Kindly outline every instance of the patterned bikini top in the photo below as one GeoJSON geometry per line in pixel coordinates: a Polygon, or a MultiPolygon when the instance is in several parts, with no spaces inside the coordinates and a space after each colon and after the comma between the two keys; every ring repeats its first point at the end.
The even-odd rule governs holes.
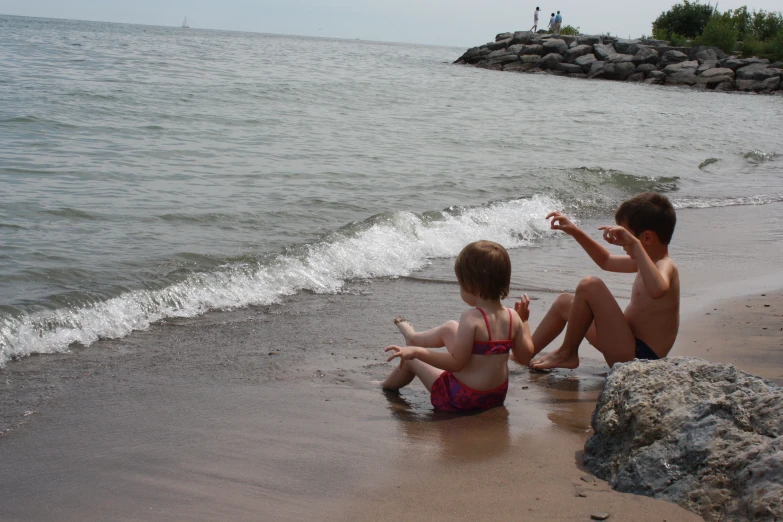
{"type": "Polygon", "coordinates": [[[489,340],[484,342],[474,342],[472,352],[472,354],[479,355],[485,355],[508,354],[512,347],[513,322],[511,309],[507,309],[509,313],[509,319],[510,323],[509,328],[508,340],[492,340],[491,328],[486,314],[482,309],[477,307],[484,319],[487,329],[489,340]]]}

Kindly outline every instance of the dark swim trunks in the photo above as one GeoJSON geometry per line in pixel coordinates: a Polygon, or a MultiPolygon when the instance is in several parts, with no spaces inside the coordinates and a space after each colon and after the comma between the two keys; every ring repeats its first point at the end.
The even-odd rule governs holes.
{"type": "Polygon", "coordinates": [[[643,341],[637,338],[636,340],[635,355],[635,359],[650,360],[658,360],[660,359],[654,351],[643,341]]]}

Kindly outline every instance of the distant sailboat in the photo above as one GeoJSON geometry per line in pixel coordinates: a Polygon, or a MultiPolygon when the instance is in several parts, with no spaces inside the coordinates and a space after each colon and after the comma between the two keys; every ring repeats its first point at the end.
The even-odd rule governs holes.
{"type": "Polygon", "coordinates": [[[185,17],[182,24],[182,28],[188,28],[190,27],[188,23],[187,17],[185,17]]]}

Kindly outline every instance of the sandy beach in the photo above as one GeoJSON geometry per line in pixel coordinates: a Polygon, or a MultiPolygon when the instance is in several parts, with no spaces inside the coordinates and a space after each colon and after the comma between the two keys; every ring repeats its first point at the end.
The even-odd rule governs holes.
{"type": "MultiPolygon", "coordinates": [[[[514,366],[505,407],[466,417],[434,413],[426,391],[417,381],[399,395],[381,392],[378,383],[390,369],[381,348],[401,340],[391,318],[405,312],[417,327],[428,327],[457,316],[464,309],[446,269],[433,265],[430,277],[355,282],[339,295],[296,294],[278,305],[213,313],[194,319],[167,320],[120,340],[107,340],[60,355],[35,356],[10,363],[2,370],[0,412],[3,510],[0,519],[7,521],[86,520],[387,520],[403,518],[414,520],[505,518],[520,520],[586,520],[595,512],[609,512],[615,520],[700,520],[697,516],[665,501],[615,492],[582,468],[581,451],[590,431],[590,418],[608,369],[593,348],[583,344],[580,368],[540,374],[514,366]]],[[[684,290],[681,332],[671,356],[694,356],[733,364],[778,383],[783,382],[783,291],[754,291],[777,282],[777,272],[763,269],[775,244],[738,234],[750,222],[777,216],[776,205],[737,210],[732,228],[704,227],[710,221],[691,222],[686,212],[679,234],[686,239],[699,237],[717,253],[709,259],[714,271],[702,271],[700,258],[687,256],[689,246],[680,246],[682,280],[693,282],[684,290]],[[743,267],[733,262],[735,251],[722,249],[732,236],[757,245],[743,267]]],[[[533,297],[531,327],[536,325],[558,292],[531,290],[529,280],[575,282],[588,263],[565,243],[555,247],[512,252],[512,262],[518,267],[533,255],[564,259],[558,271],[523,272],[514,279],[512,296],[526,290],[533,297]]],[[[608,279],[623,303],[631,281],[627,277],[608,279]]]]}
{"type": "MultiPolygon", "coordinates": [[[[326,520],[496,518],[527,520],[586,520],[592,512],[606,511],[619,520],[699,520],[678,506],[657,500],[614,492],[582,469],[581,451],[606,368],[590,348],[580,369],[542,374],[514,368],[506,407],[475,415],[458,417],[432,413],[425,389],[417,384],[399,394],[384,394],[376,385],[388,369],[377,347],[399,341],[393,324],[374,320],[412,301],[431,303],[417,318],[418,324],[434,323],[441,314],[460,311],[449,285],[400,280],[373,283],[371,293],[357,286],[353,293],[321,299],[298,295],[285,307],[214,314],[195,322],[162,324],[121,341],[106,341],[68,355],[32,358],[4,369],[6,388],[24,380],[28,371],[40,375],[38,395],[51,395],[1,439],[3,520],[195,520],[321,519],[326,520]],[[317,324],[303,319],[315,306],[322,317],[351,317],[361,330],[345,330],[338,321],[317,324]],[[306,351],[300,346],[318,338],[323,350],[306,351]],[[220,343],[220,355],[203,349],[220,343]],[[256,334],[262,328],[269,333],[261,340],[256,334]]],[[[780,382],[781,316],[783,292],[715,302],[711,314],[687,319],[675,353],[731,360],[743,368],[780,382]],[[729,347],[740,338],[748,340],[742,357],[733,357],[729,347]],[[735,327],[742,322],[755,336],[735,327]]],[[[534,317],[540,317],[554,295],[541,294],[535,302],[534,317]]]]}

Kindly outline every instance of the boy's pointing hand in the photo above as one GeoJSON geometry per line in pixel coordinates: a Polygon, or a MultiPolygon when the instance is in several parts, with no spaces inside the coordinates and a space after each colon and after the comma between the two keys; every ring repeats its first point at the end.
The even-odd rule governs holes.
{"type": "Polygon", "coordinates": [[[559,230],[564,232],[567,234],[572,235],[575,230],[576,230],[576,226],[565,216],[559,211],[555,211],[548,214],[545,219],[549,220],[551,217],[550,228],[553,230],[559,230]]]}
{"type": "Polygon", "coordinates": [[[603,236],[604,240],[613,245],[624,246],[630,246],[637,240],[628,230],[621,226],[602,226],[598,229],[603,231],[603,236]]]}

